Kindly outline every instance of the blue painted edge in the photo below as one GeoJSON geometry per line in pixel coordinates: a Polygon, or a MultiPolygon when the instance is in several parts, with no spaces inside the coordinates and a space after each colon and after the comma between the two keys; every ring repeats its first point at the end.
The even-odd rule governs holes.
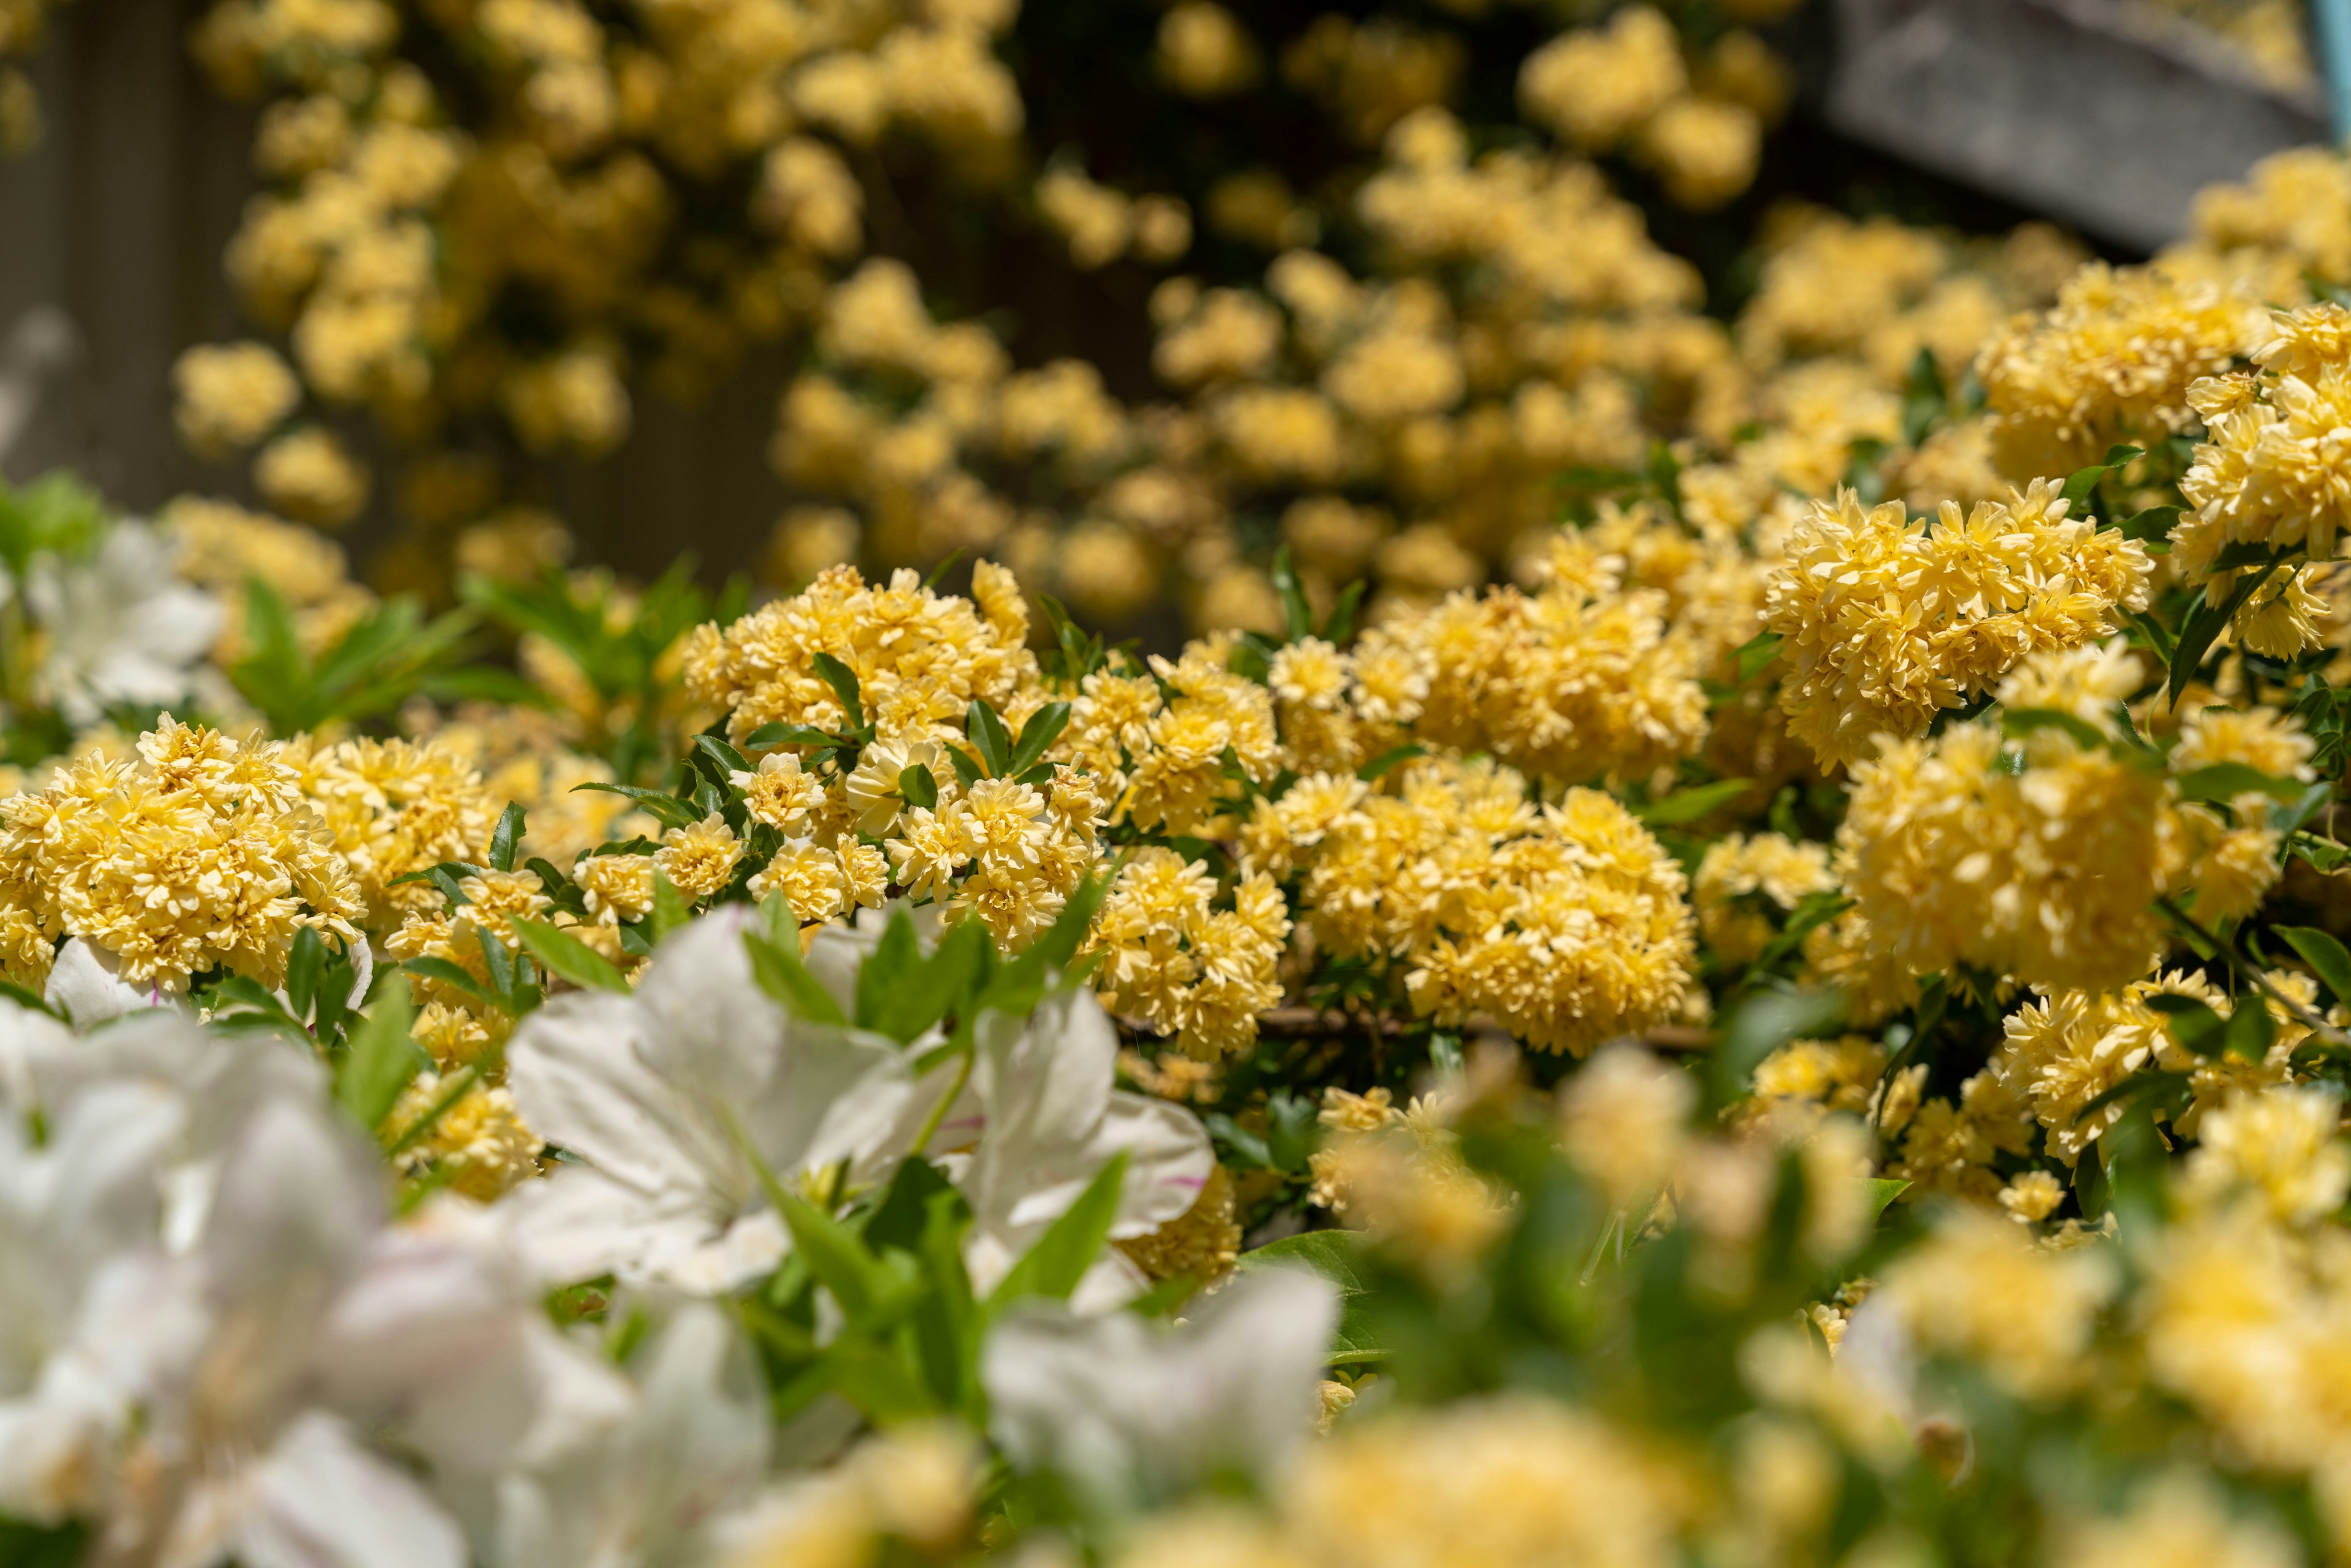
{"type": "Polygon", "coordinates": [[[2338,144],[2351,137],[2351,0],[2313,0],[2313,12],[2330,105],[2333,127],[2338,144]]]}

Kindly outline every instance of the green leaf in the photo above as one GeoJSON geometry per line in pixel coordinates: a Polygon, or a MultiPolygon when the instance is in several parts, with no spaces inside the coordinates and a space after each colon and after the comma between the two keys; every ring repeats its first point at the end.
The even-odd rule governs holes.
{"type": "Polygon", "coordinates": [[[788,1011],[813,1022],[844,1027],[850,1021],[831,994],[808,971],[798,950],[797,935],[789,933],[774,940],[755,931],[747,931],[743,936],[756,984],[788,1011]]]}
{"type": "Polygon", "coordinates": [[[1913,1185],[1910,1181],[1892,1178],[1865,1178],[1869,1191],[1868,1197],[1870,1210],[1873,1219],[1881,1217],[1888,1207],[1913,1185]]]}
{"type": "Polygon", "coordinates": [[[495,830],[489,853],[491,868],[500,872],[512,872],[517,847],[526,833],[526,811],[518,802],[509,802],[501,815],[495,830]]]}
{"type": "Polygon", "coordinates": [[[657,869],[654,874],[652,908],[643,923],[652,942],[657,944],[668,934],[687,923],[691,917],[690,904],[664,873],[657,869]]]}
{"type": "Polygon", "coordinates": [[[479,980],[460,966],[447,959],[428,956],[406,960],[399,967],[406,972],[449,986],[486,1003],[495,1003],[496,999],[486,991],[479,980]]]}
{"type": "Polygon", "coordinates": [[[1010,769],[1011,745],[1000,717],[985,699],[975,697],[967,709],[966,729],[989,777],[1004,777],[1010,769]]]}
{"type": "Polygon", "coordinates": [[[405,978],[395,973],[387,978],[356,1028],[337,1072],[335,1097],[339,1105],[370,1133],[380,1127],[409,1083],[430,1064],[430,1059],[410,1036],[413,1012],[405,978]]]}
{"type": "Polygon", "coordinates": [[[569,932],[547,923],[517,915],[509,918],[523,945],[545,970],[581,987],[626,994],[632,989],[620,969],[569,932]]]}
{"type": "Polygon", "coordinates": [[[918,941],[910,917],[902,907],[889,920],[878,943],[859,968],[856,982],[856,1021],[860,1028],[879,1029],[881,1017],[890,1008],[893,994],[907,985],[922,963],[918,941]]]}
{"type": "MultiPolygon", "coordinates": [[[[900,982],[881,988],[874,1000],[872,1017],[865,1025],[903,1043],[912,1042],[951,1011],[965,1012],[982,988],[994,958],[993,940],[984,922],[967,917],[948,927],[930,957],[918,963],[900,982]]],[[[864,1000],[862,971],[860,1003],[864,1000]]]]}
{"type": "Polygon", "coordinates": [[[2275,926],[2276,934],[2294,948],[2338,1001],[2351,1001],[2351,954],[2338,939],[2321,929],[2304,926],[2275,926]]]}
{"type": "Polygon", "coordinates": [[[2175,776],[2181,799],[2194,801],[2226,802],[2243,793],[2262,793],[2287,802],[2299,800],[2304,787],[2297,781],[2274,778],[2239,761],[2210,764],[2175,776]]]}
{"type": "Polygon", "coordinates": [[[848,1226],[779,1186],[773,1186],[768,1193],[791,1233],[796,1250],[818,1282],[831,1293],[836,1302],[853,1322],[891,1294],[894,1280],[887,1268],[866,1249],[862,1239],[848,1226]]]}
{"type": "Polygon", "coordinates": [[[1052,744],[1065,729],[1070,720],[1071,706],[1068,701],[1055,701],[1045,706],[1033,714],[1024,725],[1005,771],[1008,775],[1019,775],[1038,765],[1052,744]]]}
{"type": "Polygon", "coordinates": [[[2219,1014],[2201,1000],[2175,993],[2156,992],[2144,998],[2148,1009],[2164,1016],[2166,1030],[2183,1049],[2199,1057],[2210,1057],[2221,1049],[2228,1026],[2219,1014]]]}
{"type": "Polygon", "coordinates": [[[1238,1254],[1235,1267],[1250,1272],[1273,1268],[1304,1268],[1337,1286],[1343,1312],[1327,1362],[1333,1366],[1383,1360],[1390,1354],[1372,1331],[1363,1306],[1372,1297],[1362,1258],[1364,1243],[1359,1232],[1338,1229],[1307,1231],[1238,1254]]]}
{"type": "Polygon", "coordinates": [[[818,652],[812,657],[811,663],[816,674],[831,686],[847,715],[847,727],[852,731],[863,729],[865,722],[862,706],[862,689],[854,671],[829,653],[818,652]]]}
{"type": "Polygon", "coordinates": [[[1784,636],[1779,632],[1764,632],[1736,650],[1735,657],[1739,680],[1742,685],[1752,680],[1778,656],[1785,642],[1784,636]]]}
{"type": "Polygon", "coordinates": [[[1119,1151],[1096,1175],[1066,1212],[1059,1216],[987,1299],[987,1312],[992,1316],[1019,1298],[1033,1296],[1065,1301],[1101,1253],[1117,1213],[1128,1163],[1126,1151],[1119,1151]]]}
{"type": "Polygon", "coordinates": [[[2224,546],[2209,566],[2208,570],[2215,571],[2241,570],[2249,567],[2276,564],[2277,549],[2265,540],[2239,540],[2224,546]]]}
{"type": "Polygon", "coordinates": [[[1904,393],[1902,408],[1902,426],[1905,444],[1916,448],[1948,413],[1949,395],[1932,350],[1922,348],[1914,361],[1904,393]]]}
{"type": "Polygon", "coordinates": [[[981,764],[961,747],[949,746],[945,748],[961,786],[967,792],[984,776],[981,764]]]}
{"type": "Polygon", "coordinates": [[[2121,524],[2118,529],[2126,538],[2143,541],[2167,539],[2177,524],[2183,508],[2168,506],[2158,506],[2144,509],[2121,524]]]}
{"type": "Polygon", "coordinates": [[[1762,990],[1750,994],[1731,1011],[1711,1058],[1715,1103],[1727,1104],[1743,1097],[1750,1087],[1754,1069],[1774,1050],[1797,1038],[1818,1038],[1839,1024],[1845,1014],[1845,998],[1841,991],[1834,988],[1818,990],[1794,991],[1762,990]]]}
{"type": "Polygon", "coordinates": [[[2057,729],[2085,748],[2103,748],[2108,737],[2095,726],[2068,712],[2053,708],[2019,708],[2005,711],[2002,716],[2002,733],[2020,739],[2043,729],[2057,729]]]}
{"type": "Polygon", "coordinates": [[[717,769],[718,777],[714,782],[725,782],[732,773],[753,771],[753,766],[739,751],[717,737],[705,734],[695,737],[695,748],[717,769]]]}
{"type": "Polygon", "coordinates": [[[1653,827],[1679,825],[1701,819],[1744,795],[1752,788],[1752,781],[1741,779],[1723,780],[1677,791],[1636,810],[1635,813],[1644,823],[1653,827]]]}
{"type": "Polygon", "coordinates": [[[1282,604],[1285,622],[1286,641],[1295,642],[1312,633],[1313,622],[1307,601],[1292,565],[1288,547],[1284,546],[1277,550],[1272,562],[1271,580],[1282,604]]]}
{"type": "Polygon", "coordinates": [[[2300,797],[2290,804],[2283,804],[2272,810],[2270,826],[2273,831],[2291,835],[2301,830],[2319,813],[2332,804],[2335,789],[2332,782],[2321,781],[2309,786],[2300,797]]]}
{"type": "Polygon", "coordinates": [[[2258,992],[2249,992],[2238,998],[2227,1022],[2223,1043],[2226,1055],[2258,1063],[2265,1059],[2275,1039],[2275,1023],[2265,1000],[2258,992]]]}
{"type": "Polygon", "coordinates": [[[2116,445],[2110,448],[2104,462],[2076,471],[2069,477],[2063,493],[2065,499],[2078,508],[2095,491],[2099,482],[2110,471],[2124,466],[2143,455],[2143,448],[2127,445],[2116,445]]]}
{"type": "Polygon", "coordinates": [[[1375,781],[1388,772],[1404,764],[1427,755],[1426,747],[1416,744],[1406,744],[1394,748],[1363,764],[1358,769],[1358,778],[1367,782],[1375,781]]]}
{"type": "Polygon", "coordinates": [[[902,769],[898,780],[901,794],[910,805],[924,809],[935,808],[938,800],[938,791],[935,779],[926,764],[914,763],[902,769]]]}
{"type": "Polygon", "coordinates": [[[314,928],[305,926],[298,932],[288,958],[285,988],[291,1015],[298,1019],[309,1018],[319,994],[319,987],[326,967],[325,944],[314,928]]]}
{"type": "Polygon", "coordinates": [[[2210,584],[2184,622],[2171,657],[2167,692],[2170,702],[2176,705],[2188,684],[2194,678],[2214,641],[2277,568],[2274,561],[2259,571],[2243,573],[2225,601],[2218,604],[2211,602],[2210,584]]]}
{"type": "Polygon", "coordinates": [[[1359,580],[1348,584],[1339,594],[1319,633],[1322,639],[1336,646],[1344,647],[1353,635],[1358,608],[1368,585],[1364,580],[1359,580]]]}
{"type": "Polygon", "coordinates": [[[783,746],[810,746],[831,747],[839,744],[839,737],[827,731],[813,727],[777,722],[759,727],[745,737],[745,744],[756,749],[767,749],[783,746]]]}
{"type": "Polygon", "coordinates": [[[692,803],[664,791],[642,787],[600,781],[590,781],[574,786],[573,792],[596,791],[614,793],[633,800],[671,828],[684,828],[698,822],[705,813],[699,812],[692,803]]]}

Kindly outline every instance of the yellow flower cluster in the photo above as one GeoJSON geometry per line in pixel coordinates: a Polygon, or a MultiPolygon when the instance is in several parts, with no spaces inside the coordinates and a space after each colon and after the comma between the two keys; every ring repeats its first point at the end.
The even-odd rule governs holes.
{"type": "Polygon", "coordinates": [[[347,558],[340,547],[309,528],[249,511],[230,502],[183,497],[167,506],[157,519],[180,540],[179,569],[183,577],[217,596],[227,616],[214,658],[231,665],[251,650],[246,624],[246,583],[256,578],[266,584],[292,612],[296,633],[305,651],[314,655],[327,648],[374,605],[374,596],[350,578],[347,558]]]}
{"type": "Polygon", "coordinates": [[[1825,844],[1792,841],[1779,833],[1766,832],[1750,836],[1733,832],[1708,846],[1695,875],[1692,894],[1699,931],[1707,948],[1727,965],[1746,965],[1760,956],[1777,933],[1781,921],[1808,895],[1834,890],[1825,844]]]}
{"type": "Polygon", "coordinates": [[[95,753],[66,767],[49,788],[0,801],[0,895],[6,903],[8,977],[37,988],[50,967],[47,937],[78,936],[100,953],[102,963],[132,986],[171,995],[184,992],[192,977],[217,967],[277,987],[298,932],[308,927],[354,944],[367,906],[360,883],[335,851],[303,793],[301,773],[282,742],[235,741],[217,732],[167,720],[139,742],[136,760],[112,760],[95,753]]]}
{"type": "Polygon", "coordinates": [[[1694,935],[1682,869],[1616,800],[1593,789],[1569,789],[1558,803],[1535,807],[1518,774],[1492,764],[1423,760],[1395,772],[1394,788],[1369,794],[1359,781],[1317,775],[1301,780],[1277,800],[1259,802],[1241,838],[1246,868],[1303,873],[1299,906],[1322,951],[1398,966],[1413,1009],[1449,1028],[1488,1013],[1532,1045],[1582,1055],[1602,1040],[1674,1017],[1688,986],[1694,935]]]}
{"type": "Polygon", "coordinates": [[[1309,1448],[1273,1500],[1268,1520],[1206,1505],[1155,1519],[1115,1559],[1119,1568],[1191,1568],[1208,1563],[1240,1568],[1408,1568],[1446,1562],[1470,1562],[1507,1568],[1573,1563],[1635,1567],[1672,1562],[1689,1503],[1667,1465],[1596,1416],[1555,1402],[1505,1397],[1399,1415],[1378,1423],[1345,1424],[1329,1440],[1309,1448]]]}
{"type": "MultiPolygon", "coordinates": [[[[2166,771],[2116,749],[2085,746],[2058,727],[2036,728],[2020,744],[2007,741],[1996,723],[1957,724],[1935,738],[1896,740],[1855,768],[1850,808],[1837,836],[1839,876],[1872,928],[1913,972],[1928,973],[1962,962],[2032,983],[2095,990],[2130,983],[2150,970],[2163,946],[2164,925],[2154,900],[2190,893],[2197,917],[2222,921],[2249,912],[2277,875],[2276,838],[2256,796],[2229,826],[2209,806],[2183,803],[2166,771]]],[[[2051,709],[2106,733],[2143,678],[2137,660],[2116,649],[2084,648],[2031,656],[2001,687],[2001,702],[2011,711],[2051,709]]]]}
{"type": "MultiPolygon", "coordinates": [[[[2351,515],[2351,311],[2329,303],[2276,315],[2276,333],[2252,353],[2259,370],[2199,380],[2189,388],[2189,399],[2210,433],[2180,486],[2193,509],[2172,532],[2176,561],[2190,583],[2204,582],[2216,597],[2228,594],[2241,568],[2215,569],[2220,554],[2231,545],[2265,545],[2276,551],[2299,551],[2314,562],[2328,559],[2351,515]]],[[[2236,628],[2249,648],[2273,657],[2290,658],[2321,641],[2313,615],[2321,603],[2301,579],[2307,573],[2290,567],[2239,613],[2236,628]]]]}
{"type": "Polygon", "coordinates": [[[438,892],[417,883],[393,887],[394,880],[449,862],[475,862],[485,858],[499,805],[462,753],[448,742],[355,739],[322,747],[303,736],[287,744],[285,760],[299,776],[301,791],[326,830],[335,852],[349,867],[373,931],[389,930],[409,911],[430,909],[441,902],[438,892]]]}
{"type": "Polygon", "coordinates": [[[2192,430],[2197,414],[2188,395],[2193,382],[2226,370],[2266,335],[2257,300],[2235,289],[2164,267],[2116,269],[2093,262],[2067,281],[2054,308],[2040,316],[2018,316],[1985,343],[1974,366],[1989,402],[1992,461],[2013,480],[2065,473],[2100,459],[2112,444],[2127,442],[2148,448],[2192,430]]]}
{"type": "Polygon", "coordinates": [[[1938,712],[1985,692],[2029,653],[2094,644],[2118,628],[2117,610],[2146,608],[2151,561],[2138,543],[2075,517],[2053,481],[2036,480],[2001,503],[1980,502],[1964,518],[1956,502],[1945,501],[1937,523],[1913,522],[1899,501],[1865,509],[1851,491],[1841,492],[1835,506],[1817,502],[1787,538],[1785,560],[1771,572],[1764,624],[1785,639],[1781,652],[1790,667],[1780,698],[1792,729],[1827,765],[1865,758],[1879,737],[1909,737],[1921,733],[1938,712]]]}
{"type": "Polygon", "coordinates": [[[1259,1015],[1280,1004],[1283,990],[1275,972],[1291,927],[1288,908],[1275,882],[1262,873],[1244,878],[1232,889],[1231,910],[1217,910],[1217,884],[1202,862],[1190,862],[1165,848],[1136,850],[1110,889],[1087,948],[1102,957],[1092,983],[1108,1006],[1174,1038],[1179,1047],[1192,1056],[1209,1061],[1244,1050],[1257,1039],[1259,1015]]]}

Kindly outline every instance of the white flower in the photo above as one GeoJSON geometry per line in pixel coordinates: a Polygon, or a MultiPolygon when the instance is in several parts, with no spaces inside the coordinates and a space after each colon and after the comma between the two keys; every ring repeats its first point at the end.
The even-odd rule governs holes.
{"type": "Polygon", "coordinates": [[[698,1294],[722,1291],[773,1270],[789,1244],[747,1149],[780,1181],[794,1183],[846,1164],[848,1185],[859,1187],[887,1173],[905,1146],[911,1074],[904,1049],[880,1034],[792,1018],[757,988],[741,940],[749,913],[737,905],[713,913],[665,939],[632,995],[579,992],[556,998],[524,1020],[508,1049],[508,1082],[522,1116],[542,1137],[580,1160],[513,1195],[516,1232],[529,1260],[549,1281],[573,1281],[610,1271],[629,1281],[659,1281],[698,1294]]]}
{"type": "MultiPolygon", "coordinates": [[[[1083,1192],[1105,1165],[1122,1152],[1129,1157],[1120,1203],[1109,1234],[1113,1240],[1144,1235],[1189,1210],[1212,1171],[1215,1156],[1206,1131],[1193,1113],[1166,1101],[1113,1089],[1117,1044],[1113,1026],[1090,991],[1075,989],[1047,998],[1029,1018],[984,1014],[977,1030],[977,1057],[968,1085],[943,1122],[936,1143],[946,1166],[975,1212],[965,1256],[976,1291],[987,1292],[1083,1192]]],[[[1122,1254],[1110,1250],[1090,1270],[1072,1299],[1081,1310],[1108,1310],[1137,1294],[1144,1281],[1122,1254]]],[[[942,1068],[926,1078],[925,1087],[946,1073],[942,1068]]]]}
{"type": "Polygon", "coordinates": [[[709,1303],[690,1301],[676,1306],[640,1345],[629,1362],[637,1382],[608,1371],[598,1383],[578,1382],[572,1408],[544,1423],[544,1436],[479,1499],[477,1542],[488,1568],[607,1568],[694,1560],[705,1531],[726,1510],[748,1500],[767,1471],[770,1443],[768,1393],[755,1357],[730,1316],[709,1303]]]}
{"type": "Polygon", "coordinates": [[[1326,1281],[1304,1271],[1272,1270],[1245,1275],[1200,1305],[1190,1322],[1167,1332],[1127,1312],[1086,1318],[1057,1306],[1033,1305],[1015,1312],[992,1333],[983,1352],[982,1375],[997,1438],[1018,1466],[1058,1469],[1103,1507],[1167,1499],[1228,1465],[1262,1476],[1276,1471],[1311,1429],[1338,1310],[1336,1291],[1326,1281]]]}
{"type": "Polygon", "coordinates": [[[39,1521],[89,1520],[96,1561],[157,1561],[199,1568],[234,1559],[250,1568],[460,1568],[467,1557],[461,1533],[413,1470],[457,1484],[510,1464],[578,1358],[546,1322],[493,1217],[452,1200],[398,1228],[382,1225],[387,1184],[380,1158],[325,1104],[318,1066],[272,1040],[209,1034],[174,1012],[128,1020],[86,1040],[22,1010],[0,1018],[0,1077],[11,1113],[0,1125],[0,1287],[9,1293],[0,1370],[0,1509],[39,1521]],[[35,1105],[52,1131],[37,1145],[25,1134],[35,1105]]]}
{"type": "Polygon", "coordinates": [[[110,528],[87,562],[52,557],[37,559],[27,572],[24,600],[49,640],[48,655],[37,675],[40,688],[77,726],[92,723],[114,702],[156,706],[182,701],[225,625],[225,611],[215,599],[176,577],[177,543],[146,523],[125,519],[110,528]]]}

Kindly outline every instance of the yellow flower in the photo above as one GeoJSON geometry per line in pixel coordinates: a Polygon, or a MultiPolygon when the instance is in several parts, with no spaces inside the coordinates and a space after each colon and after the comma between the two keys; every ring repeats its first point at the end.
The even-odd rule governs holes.
{"type": "Polygon", "coordinates": [[[652,858],[656,868],[689,900],[711,896],[726,889],[746,848],[719,813],[715,812],[689,827],[670,830],[663,834],[663,846],[652,858]]]}

